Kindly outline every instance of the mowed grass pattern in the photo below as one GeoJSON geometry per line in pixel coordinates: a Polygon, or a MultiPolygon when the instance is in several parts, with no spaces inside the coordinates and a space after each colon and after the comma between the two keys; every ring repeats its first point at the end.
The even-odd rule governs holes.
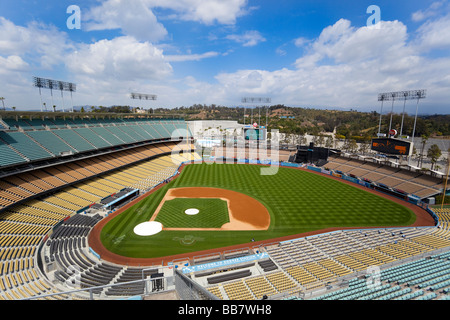
{"type": "Polygon", "coordinates": [[[157,217],[155,220],[162,223],[165,228],[219,228],[224,224],[230,221],[229,219],[227,202],[220,199],[202,199],[180,198],[179,198],[166,201],[159,212],[157,217]],[[185,213],[186,210],[193,208],[198,209],[199,213],[195,215],[189,215],[185,213]]]}
{"type": "Polygon", "coordinates": [[[260,174],[261,166],[242,164],[193,164],[184,168],[179,177],[109,222],[103,229],[101,238],[104,245],[113,252],[130,257],[161,257],[174,254],[191,252],[245,243],[250,243],[251,239],[263,240],[332,227],[375,227],[406,226],[415,222],[415,214],[409,209],[375,194],[369,193],[356,187],[310,172],[289,168],[280,167],[276,175],[264,176],[260,174]],[[164,231],[150,237],[143,237],[133,234],[133,228],[139,223],[149,220],[168,189],[179,187],[210,187],[228,189],[243,193],[256,199],[266,206],[271,216],[271,225],[267,231],[164,231]],[[191,246],[184,246],[179,240],[185,237],[199,239],[191,246]]]}
{"type": "Polygon", "coordinates": [[[276,229],[319,228],[329,227],[382,226],[409,224],[415,221],[415,215],[409,210],[393,202],[350,185],[312,173],[288,168],[279,168],[277,174],[270,176],[260,175],[260,166],[237,164],[198,164],[187,167],[182,178],[175,181],[174,187],[197,186],[206,186],[229,189],[244,193],[255,198],[266,205],[273,219],[271,227],[276,229]]]}

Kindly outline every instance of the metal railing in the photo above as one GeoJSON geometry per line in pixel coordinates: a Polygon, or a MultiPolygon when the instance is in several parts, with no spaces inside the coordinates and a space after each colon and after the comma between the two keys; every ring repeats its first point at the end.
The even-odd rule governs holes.
{"type": "MultiPolygon", "coordinates": [[[[171,284],[173,283],[173,276],[168,277],[162,277],[141,279],[105,285],[86,288],[76,289],[47,294],[42,294],[22,299],[20,300],[31,300],[51,298],[66,300],[80,299],[93,300],[115,300],[133,296],[133,295],[108,295],[102,293],[105,289],[130,286],[131,285],[144,284],[143,293],[135,295],[144,297],[152,294],[170,291],[171,284]],[[155,289],[157,283],[163,286],[158,285],[159,289],[155,289]],[[100,293],[95,293],[99,291],[100,293]]],[[[71,286],[66,283],[69,288],[71,286]]]]}

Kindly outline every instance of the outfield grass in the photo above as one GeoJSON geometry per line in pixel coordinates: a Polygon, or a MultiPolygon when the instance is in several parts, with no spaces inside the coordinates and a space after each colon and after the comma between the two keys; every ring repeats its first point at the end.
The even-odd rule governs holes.
{"type": "MultiPolygon", "coordinates": [[[[106,248],[115,253],[129,257],[150,258],[216,248],[250,242],[252,238],[262,240],[306,232],[331,227],[356,227],[403,226],[413,224],[416,217],[411,210],[389,200],[347,184],[309,172],[281,167],[274,176],[260,176],[260,166],[241,164],[193,164],[184,168],[180,176],[142,201],[111,220],[102,230],[101,239],[106,248]],[[136,236],[132,229],[138,224],[149,220],[168,189],[178,187],[211,187],[228,189],[241,192],[258,200],[266,206],[271,216],[271,225],[267,231],[165,231],[150,237],[136,236]]],[[[179,222],[170,221],[178,226],[179,222]]],[[[160,219],[168,219],[169,215],[160,219]]]]}

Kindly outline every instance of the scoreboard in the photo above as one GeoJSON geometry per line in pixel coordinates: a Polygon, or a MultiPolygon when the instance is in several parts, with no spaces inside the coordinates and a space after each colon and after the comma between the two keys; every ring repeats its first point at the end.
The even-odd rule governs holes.
{"type": "Polygon", "coordinates": [[[267,138],[267,130],[262,128],[254,128],[250,127],[248,128],[244,128],[244,132],[245,140],[253,140],[257,141],[264,140],[267,138]]]}
{"type": "Polygon", "coordinates": [[[378,138],[376,139],[372,139],[371,150],[391,155],[399,155],[410,156],[413,150],[413,146],[412,142],[402,140],[393,138],[378,138]]]}

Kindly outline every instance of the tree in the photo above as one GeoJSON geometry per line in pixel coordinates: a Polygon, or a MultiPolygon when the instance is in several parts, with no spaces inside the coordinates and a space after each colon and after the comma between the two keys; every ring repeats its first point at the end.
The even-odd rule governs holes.
{"type": "Polygon", "coordinates": [[[330,135],[326,140],[325,145],[326,148],[332,148],[333,144],[333,139],[330,135]]]}
{"type": "Polygon", "coordinates": [[[358,147],[357,143],[355,139],[350,139],[349,142],[349,151],[352,153],[356,153],[358,148],[358,147]]]}
{"type": "Polygon", "coordinates": [[[307,141],[307,137],[303,134],[298,136],[299,141],[298,141],[300,145],[306,145],[307,141]]]}
{"type": "Polygon", "coordinates": [[[325,141],[325,138],[323,134],[319,134],[319,136],[316,142],[317,142],[317,144],[321,147],[322,147],[325,141]]]}
{"type": "Polygon", "coordinates": [[[361,154],[366,154],[370,149],[370,143],[367,141],[362,141],[364,142],[360,143],[359,152],[363,153],[361,154]]]}
{"type": "Polygon", "coordinates": [[[428,149],[427,153],[427,157],[430,158],[431,163],[432,163],[431,169],[432,171],[438,159],[441,157],[442,153],[442,152],[439,147],[435,144],[434,144],[428,149]]]}
{"type": "Polygon", "coordinates": [[[420,154],[418,163],[418,167],[421,167],[423,165],[423,161],[425,145],[429,137],[429,136],[425,134],[421,136],[422,141],[422,149],[420,154]]]}
{"type": "MultiPolygon", "coordinates": [[[[446,199],[447,198],[446,193],[448,181],[448,178],[450,170],[450,149],[449,147],[447,151],[447,155],[446,162],[447,162],[446,167],[445,181],[442,195],[441,206],[441,211],[443,208],[443,206],[446,199]]],[[[437,197],[436,198],[437,200],[437,197]]]]}
{"type": "Polygon", "coordinates": [[[344,151],[352,153],[356,153],[356,152],[358,148],[358,144],[357,146],[356,140],[352,139],[346,139],[343,146],[344,151]]]}

